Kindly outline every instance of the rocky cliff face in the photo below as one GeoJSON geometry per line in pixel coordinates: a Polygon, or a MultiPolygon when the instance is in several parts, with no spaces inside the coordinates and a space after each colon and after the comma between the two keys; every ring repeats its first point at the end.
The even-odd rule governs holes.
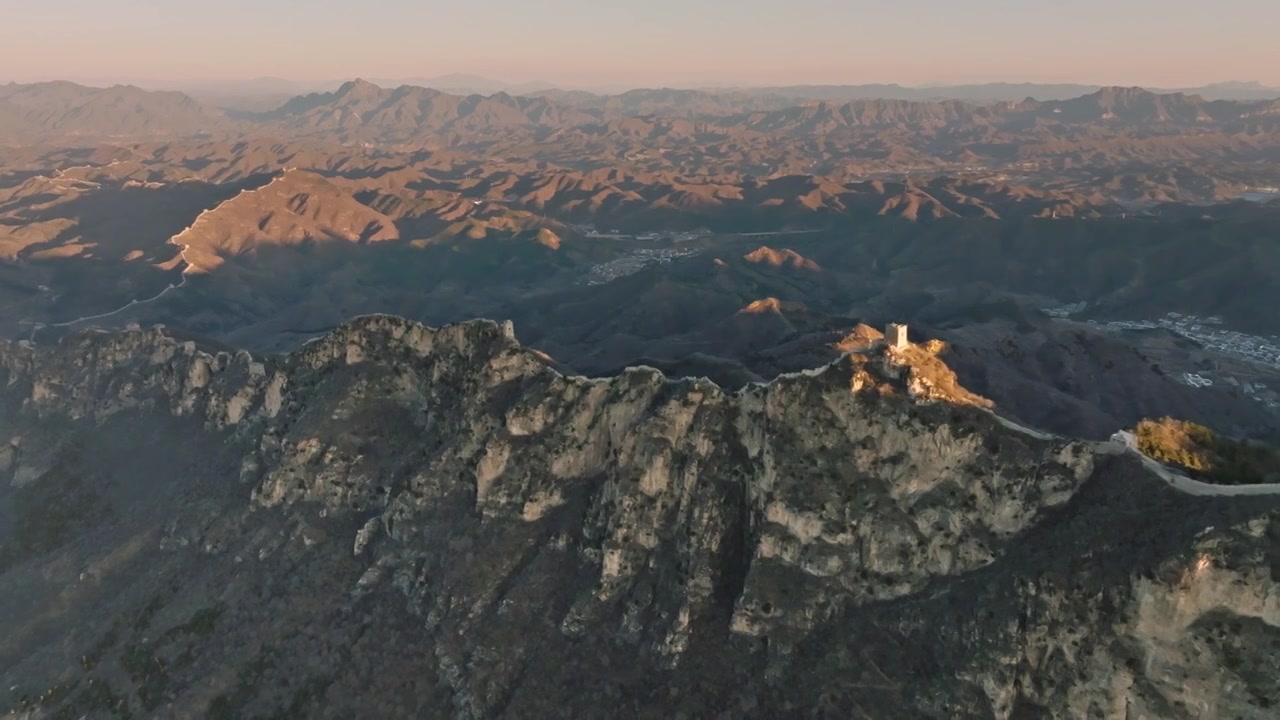
{"type": "Polygon", "coordinates": [[[1273,679],[1280,620],[1280,500],[1183,497],[1123,454],[1014,428],[961,388],[927,348],[856,352],[827,367],[729,393],[703,380],[673,380],[641,367],[601,381],[565,376],[515,340],[512,326],[479,320],[434,330],[390,316],[361,318],[281,359],[209,351],[154,330],[77,334],[55,348],[0,347],[0,504],[0,611],[0,672],[15,712],[233,716],[265,715],[596,716],[617,711],[644,716],[1081,717],[1268,717],[1280,695],[1273,679]]]}

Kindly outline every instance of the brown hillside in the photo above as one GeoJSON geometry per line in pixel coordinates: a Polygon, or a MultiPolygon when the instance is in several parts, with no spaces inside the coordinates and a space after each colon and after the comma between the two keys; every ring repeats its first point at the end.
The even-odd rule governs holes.
{"type": "Polygon", "coordinates": [[[332,183],[313,173],[302,171],[289,171],[264,187],[245,192],[200,216],[190,229],[175,238],[174,242],[187,247],[184,256],[192,272],[209,272],[227,259],[252,253],[259,247],[273,245],[291,246],[327,242],[368,243],[399,239],[399,235],[394,222],[388,217],[364,205],[332,183]]]}
{"type": "Polygon", "coordinates": [[[790,249],[777,250],[766,246],[762,246],[744,256],[748,262],[764,264],[775,267],[787,267],[815,271],[820,269],[819,265],[790,249]]]}

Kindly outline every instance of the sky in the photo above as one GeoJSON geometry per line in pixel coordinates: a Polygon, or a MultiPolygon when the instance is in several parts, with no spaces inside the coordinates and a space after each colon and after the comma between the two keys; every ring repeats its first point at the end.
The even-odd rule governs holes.
{"type": "Polygon", "coordinates": [[[0,81],[72,80],[163,85],[235,81],[267,76],[314,82],[353,78],[412,78],[454,73],[478,74],[511,82],[547,82],[567,86],[683,86],[716,83],[748,85],[894,83],[913,85],[1004,81],[1059,82],[1184,87],[1220,81],[1258,81],[1280,87],[1280,0],[909,0],[343,0],[0,0],[0,81]]]}

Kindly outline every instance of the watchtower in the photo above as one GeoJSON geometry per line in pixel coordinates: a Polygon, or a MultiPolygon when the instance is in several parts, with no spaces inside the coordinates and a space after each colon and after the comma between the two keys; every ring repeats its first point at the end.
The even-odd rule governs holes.
{"type": "Polygon", "coordinates": [[[885,341],[888,347],[896,349],[903,349],[907,347],[909,343],[907,333],[907,325],[894,323],[889,323],[886,327],[885,334],[885,341]]]}

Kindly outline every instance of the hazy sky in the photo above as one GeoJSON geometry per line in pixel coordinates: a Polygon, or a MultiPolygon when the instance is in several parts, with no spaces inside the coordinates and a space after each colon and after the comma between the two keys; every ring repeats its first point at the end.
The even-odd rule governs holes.
{"type": "Polygon", "coordinates": [[[303,80],[427,76],[457,72],[481,74],[518,82],[538,80],[568,84],[679,85],[718,81],[748,84],[893,82],[913,84],[1012,80],[1186,86],[1225,80],[1257,80],[1280,86],[1280,0],[637,0],[38,0],[0,0],[0,80],[127,80],[149,83],[232,80],[271,76],[303,80]]]}

